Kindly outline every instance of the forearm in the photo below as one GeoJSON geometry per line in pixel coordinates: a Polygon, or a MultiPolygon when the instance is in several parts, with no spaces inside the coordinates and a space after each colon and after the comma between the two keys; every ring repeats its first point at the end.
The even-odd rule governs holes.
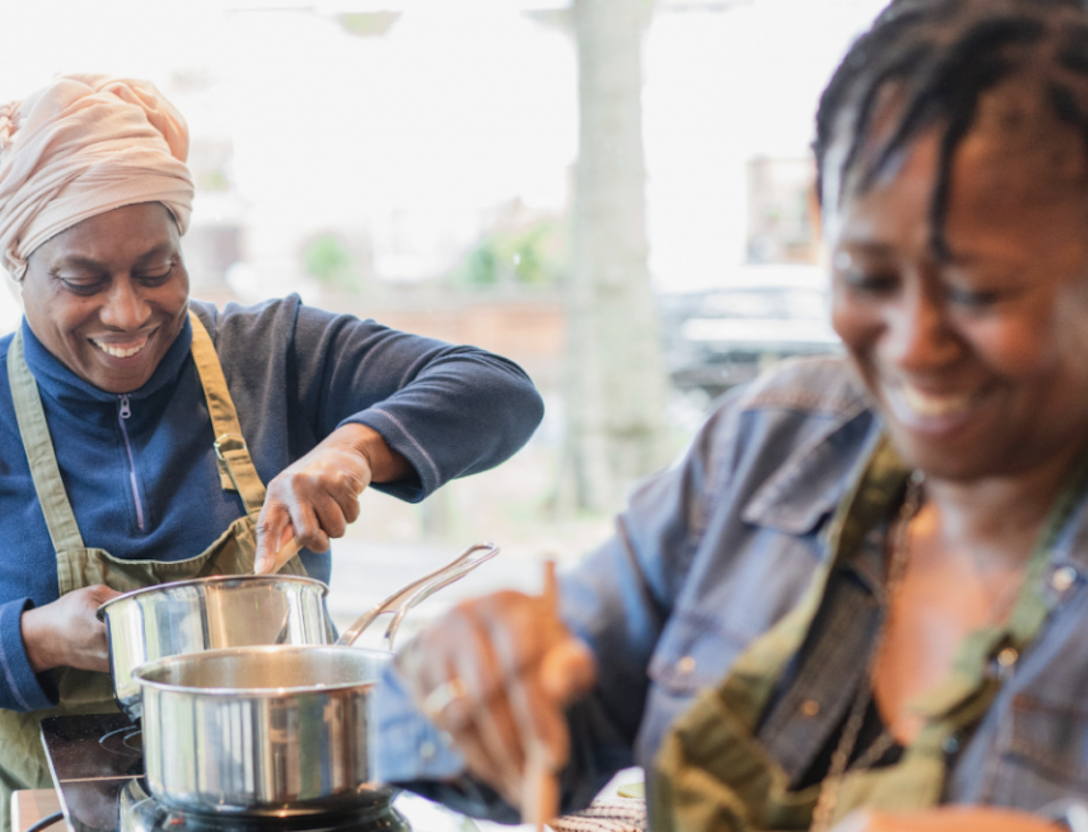
{"type": "Polygon", "coordinates": [[[407,385],[344,421],[365,424],[380,433],[390,447],[405,456],[417,477],[413,483],[384,489],[405,500],[420,500],[451,479],[491,469],[510,457],[527,442],[543,416],[543,404],[533,385],[516,366],[494,356],[464,348],[447,348],[431,359],[407,385]]]}
{"type": "Polygon", "coordinates": [[[1050,818],[1010,809],[987,806],[948,805],[934,808],[907,812],[892,812],[863,808],[850,813],[834,828],[834,832],[1049,832],[1058,832],[1064,827],[1050,818]]]}
{"type": "MultiPolygon", "coordinates": [[[[309,308],[291,298],[268,310],[260,330],[239,321],[238,339],[257,333],[274,349],[277,329],[290,344],[285,375],[295,380],[285,394],[294,402],[313,437],[321,440],[348,423],[370,426],[411,465],[414,476],[386,480],[374,478],[384,491],[406,500],[419,501],[448,480],[487,469],[505,460],[527,442],[543,415],[543,402],[525,372],[513,362],[476,347],[455,345],[385,327],[375,322],[309,308]]],[[[246,354],[252,349],[252,338],[246,338],[246,354]]],[[[261,368],[253,368],[254,384],[261,368]]]]}

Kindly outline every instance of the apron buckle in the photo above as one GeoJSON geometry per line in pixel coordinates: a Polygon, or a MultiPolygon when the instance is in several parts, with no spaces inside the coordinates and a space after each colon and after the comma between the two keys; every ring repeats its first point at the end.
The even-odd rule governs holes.
{"type": "Polygon", "coordinates": [[[248,452],[248,448],[245,438],[237,434],[224,433],[215,440],[214,445],[215,452],[218,460],[223,463],[228,463],[225,455],[227,452],[240,450],[248,452]]]}

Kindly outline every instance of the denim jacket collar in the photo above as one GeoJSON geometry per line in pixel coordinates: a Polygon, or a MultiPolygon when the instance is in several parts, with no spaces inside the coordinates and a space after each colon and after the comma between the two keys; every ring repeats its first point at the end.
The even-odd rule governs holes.
{"type": "MultiPolygon", "coordinates": [[[[839,396],[821,399],[820,404],[825,410],[826,426],[797,448],[754,494],[742,510],[742,520],[797,536],[809,534],[829,518],[857,476],[857,461],[836,452],[835,436],[856,421],[868,424],[856,426],[868,432],[867,444],[881,432],[883,425],[859,383],[844,387],[839,396]]],[[[755,398],[755,407],[782,406],[797,406],[793,401],[777,402],[772,391],[755,398]]]]}

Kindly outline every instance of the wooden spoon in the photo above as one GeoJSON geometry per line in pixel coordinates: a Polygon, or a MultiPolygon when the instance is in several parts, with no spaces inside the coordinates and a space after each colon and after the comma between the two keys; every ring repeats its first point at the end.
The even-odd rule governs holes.
{"type": "MultiPolygon", "coordinates": [[[[522,823],[532,823],[538,832],[543,832],[546,822],[557,816],[559,809],[559,789],[558,778],[549,763],[544,745],[537,736],[534,727],[522,714],[523,735],[527,740],[527,761],[522,786],[522,823]]],[[[555,561],[550,559],[544,563],[544,583],[541,598],[548,610],[554,615],[558,615],[558,593],[555,574],[555,561]]]]}

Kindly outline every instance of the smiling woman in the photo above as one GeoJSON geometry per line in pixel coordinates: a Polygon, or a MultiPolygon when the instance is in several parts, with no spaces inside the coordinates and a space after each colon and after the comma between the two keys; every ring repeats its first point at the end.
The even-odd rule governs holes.
{"type": "MultiPolygon", "coordinates": [[[[964,137],[948,172],[955,187],[947,195],[938,234],[933,225],[934,182],[940,181],[945,128],[939,124],[920,134],[892,170],[874,175],[872,184],[858,184],[866,174],[847,170],[842,186],[834,173],[827,179],[828,200],[842,207],[829,213],[826,231],[833,262],[833,321],[869,387],[880,402],[896,445],[930,475],[958,480],[1021,474],[1050,459],[1057,480],[1067,464],[1068,450],[1082,445],[1088,420],[1088,363],[1080,358],[1088,353],[1088,166],[1082,135],[1072,130],[1055,129],[1054,118],[1023,81],[1009,80],[979,100],[974,129],[964,137]]],[[[891,95],[873,115],[872,146],[886,143],[906,104],[891,95]]],[[[845,148],[831,146],[828,156],[842,156],[845,148]]],[[[842,146],[851,140],[847,133],[836,140],[842,146]]]]}
{"type": "Polygon", "coordinates": [[[24,100],[0,107],[0,261],[22,292],[26,316],[17,332],[0,340],[0,534],[5,542],[0,577],[0,830],[10,821],[6,802],[11,790],[50,784],[37,729],[43,715],[112,710],[105,627],[94,615],[99,605],[123,591],[171,580],[272,569],[329,580],[331,544],[359,514],[359,498],[370,485],[407,500],[418,501],[448,480],[496,465],[523,445],[541,418],[541,400],[521,368],[493,354],[393,331],[376,323],[305,307],[296,296],[248,308],[191,302],[181,242],[188,224],[194,184],[185,163],[188,141],[183,117],[147,82],[104,76],[63,76],[24,100]],[[303,549],[284,563],[277,557],[294,536],[303,549]]]}

